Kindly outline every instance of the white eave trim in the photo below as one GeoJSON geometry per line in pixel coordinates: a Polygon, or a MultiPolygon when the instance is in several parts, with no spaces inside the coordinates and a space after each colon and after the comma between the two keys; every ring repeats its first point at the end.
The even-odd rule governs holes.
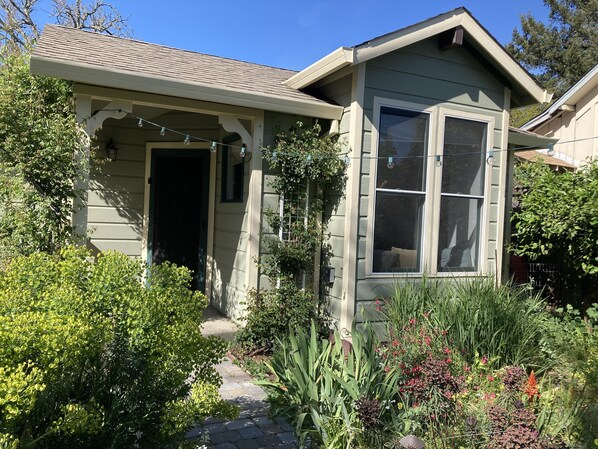
{"type": "MultiPolygon", "coordinates": [[[[523,149],[528,150],[533,148],[544,148],[550,144],[555,144],[560,139],[541,135],[528,131],[516,128],[509,127],[508,136],[508,145],[515,145],[519,147],[526,147],[523,149]]],[[[514,148],[515,151],[518,151],[518,148],[514,148]]]]}
{"type": "Polygon", "coordinates": [[[347,65],[356,65],[426,39],[456,27],[461,26],[498,65],[535,100],[540,103],[547,103],[552,99],[552,95],[536,82],[475,20],[466,11],[458,12],[453,11],[383,36],[377,38],[353,48],[342,47],[295,75],[286,82],[289,86],[301,89],[347,65]]]}
{"type": "Polygon", "coordinates": [[[340,120],[344,108],[339,106],[326,104],[320,102],[288,98],[262,93],[254,93],[230,88],[226,89],[198,83],[184,82],[158,76],[146,76],[118,70],[102,68],[92,65],[54,60],[33,55],[30,62],[30,73],[61,78],[80,83],[170,96],[245,107],[250,108],[294,114],[325,119],[340,120]]]}
{"type": "Polygon", "coordinates": [[[545,122],[558,113],[567,111],[563,106],[574,106],[579,101],[578,97],[582,97],[586,94],[586,90],[589,91],[594,87],[590,84],[593,79],[596,79],[598,85],[598,64],[585,75],[549,108],[545,111],[522,126],[521,129],[527,130],[531,130],[545,122]]]}
{"type": "Polygon", "coordinates": [[[352,64],[354,59],[354,53],[352,48],[345,47],[341,47],[319,60],[290,78],[284,83],[288,86],[297,89],[301,89],[333,73],[342,68],[352,64]]]}

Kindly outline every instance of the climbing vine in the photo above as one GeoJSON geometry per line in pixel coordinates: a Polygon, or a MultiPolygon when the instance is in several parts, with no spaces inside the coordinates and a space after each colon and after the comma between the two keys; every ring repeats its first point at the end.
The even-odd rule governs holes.
{"type": "Polygon", "coordinates": [[[326,226],[331,213],[338,204],[345,182],[345,165],[340,157],[340,145],[335,137],[321,136],[321,127],[317,122],[311,127],[299,122],[289,132],[277,134],[275,145],[261,148],[264,160],[276,175],[269,185],[281,199],[277,208],[267,208],[264,212],[267,227],[263,230],[263,254],[258,263],[263,274],[268,278],[269,287],[250,292],[246,327],[239,337],[240,342],[253,351],[268,351],[277,337],[282,337],[290,326],[308,328],[310,320],[315,320],[323,329],[327,323],[327,310],[320,280],[320,267],[330,254],[330,248],[325,244],[326,226]]]}

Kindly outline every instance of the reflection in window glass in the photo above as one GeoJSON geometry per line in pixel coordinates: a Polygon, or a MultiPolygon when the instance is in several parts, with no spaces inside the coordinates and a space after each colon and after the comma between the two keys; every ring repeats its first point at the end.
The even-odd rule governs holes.
{"type": "Polygon", "coordinates": [[[444,140],[443,159],[442,193],[477,195],[483,195],[484,183],[484,175],[486,144],[487,123],[478,122],[455,118],[446,118],[444,140]]]}
{"type": "Polygon", "coordinates": [[[381,193],[377,194],[376,205],[373,270],[377,272],[420,272],[421,244],[421,235],[423,224],[424,195],[410,195],[381,193]]]}
{"type": "Polygon", "coordinates": [[[244,169],[245,165],[240,156],[241,140],[229,144],[222,147],[222,173],[221,202],[243,202],[244,169]]]}
{"type": "Polygon", "coordinates": [[[382,107],[381,109],[378,154],[377,188],[392,189],[399,189],[413,191],[425,191],[425,174],[429,117],[428,114],[382,107]],[[394,164],[393,169],[387,166],[388,157],[392,157],[394,164]]]}
{"type": "Polygon", "coordinates": [[[458,197],[444,196],[441,201],[439,238],[438,271],[477,271],[479,252],[480,219],[483,200],[458,197]]]}

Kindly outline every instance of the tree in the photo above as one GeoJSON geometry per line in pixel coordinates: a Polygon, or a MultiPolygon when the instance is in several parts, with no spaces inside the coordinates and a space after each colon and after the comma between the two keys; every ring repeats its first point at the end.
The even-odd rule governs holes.
{"type": "MultiPolygon", "coordinates": [[[[52,0],[52,11],[57,23],[65,26],[113,35],[130,36],[131,32],[126,19],[122,17],[114,6],[101,0],[95,0],[91,3],[86,3],[81,0],[70,1],[64,0],[52,0]]],[[[0,38],[4,46],[19,50],[30,49],[32,45],[39,36],[40,28],[33,19],[36,8],[40,0],[0,0],[0,38]]]]}
{"type": "Polygon", "coordinates": [[[3,57],[0,72],[0,258],[9,258],[16,254],[27,254],[37,251],[53,251],[71,241],[70,217],[72,212],[72,200],[77,193],[72,182],[80,169],[73,155],[76,150],[82,147],[81,133],[75,121],[71,90],[69,84],[57,79],[33,76],[29,73],[28,56],[17,53],[10,53],[3,57]]]}
{"type": "Polygon", "coordinates": [[[537,75],[540,81],[558,94],[562,94],[592,68],[598,61],[598,0],[544,0],[544,4],[550,9],[549,22],[544,24],[528,14],[521,17],[521,30],[514,30],[512,40],[507,46],[507,50],[513,55],[516,60],[533,73],[537,75]]]}
{"type": "MultiPolygon", "coordinates": [[[[73,156],[83,145],[84,136],[76,121],[71,86],[68,82],[53,78],[34,76],[29,73],[29,50],[39,34],[39,28],[33,19],[38,0],[0,0],[0,38],[4,44],[0,52],[0,263],[18,254],[28,254],[38,251],[52,252],[72,242],[73,238],[70,218],[73,212],[73,200],[79,194],[74,187],[74,181],[83,168],[73,156]]],[[[112,5],[98,0],[88,4],[81,1],[53,0],[54,12],[57,22],[69,26],[111,34],[129,33],[126,22],[112,5]]]]}
{"type": "Polygon", "coordinates": [[[516,184],[515,197],[519,204],[518,210],[514,212],[512,220],[514,224],[512,251],[515,255],[524,256],[534,260],[542,256],[548,256],[555,260],[559,260],[572,269],[581,277],[593,284],[598,280],[598,208],[598,160],[593,160],[575,172],[556,172],[550,169],[548,165],[538,162],[521,164],[516,171],[516,184]]]}

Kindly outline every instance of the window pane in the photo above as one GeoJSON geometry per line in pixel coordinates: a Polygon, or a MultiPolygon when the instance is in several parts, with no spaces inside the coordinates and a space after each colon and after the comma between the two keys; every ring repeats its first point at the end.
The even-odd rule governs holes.
{"type": "Polygon", "coordinates": [[[243,201],[244,167],[245,166],[240,155],[241,140],[239,140],[230,145],[224,145],[222,148],[222,180],[221,201],[226,202],[239,202],[243,201]]]}
{"type": "Polygon", "coordinates": [[[421,246],[421,234],[423,223],[423,216],[424,196],[417,194],[399,194],[378,192],[376,198],[373,265],[373,272],[420,272],[421,246]]]}
{"type": "Polygon", "coordinates": [[[480,225],[481,208],[483,203],[483,199],[475,199],[443,196],[441,200],[438,260],[438,271],[478,271],[480,225]]]}
{"type": "Polygon", "coordinates": [[[398,189],[416,191],[425,191],[425,176],[428,128],[429,118],[428,114],[383,107],[382,106],[380,118],[378,156],[377,188],[398,189]],[[394,168],[388,168],[388,157],[393,157],[394,168]]]}
{"type": "Polygon", "coordinates": [[[488,125],[484,123],[454,118],[447,118],[445,122],[442,185],[442,192],[473,195],[484,195],[484,170],[485,164],[487,131],[488,125]]]}

